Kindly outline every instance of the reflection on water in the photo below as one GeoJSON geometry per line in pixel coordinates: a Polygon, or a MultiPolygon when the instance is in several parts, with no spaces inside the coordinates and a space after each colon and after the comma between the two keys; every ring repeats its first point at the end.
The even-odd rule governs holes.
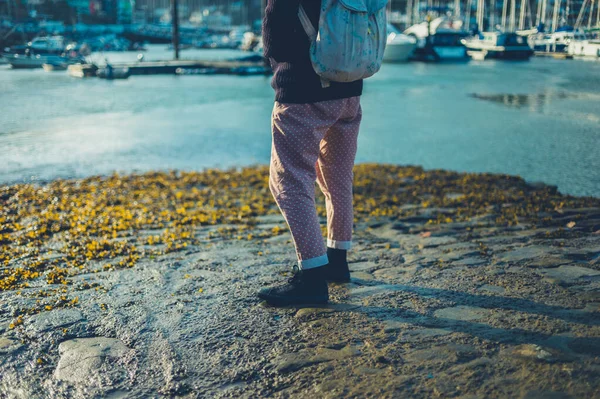
{"type": "Polygon", "coordinates": [[[549,105],[554,101],[570,98],[577,98],[578,96],[572,93],[558,92],[545,92],[547,93],[527,94],[484,94],[472,93],[471,97],[479,99],[499,103],[509,107],[523,108],[528,107],[531,112],[539,112],[543,110],[545,106],[549,105]]]}

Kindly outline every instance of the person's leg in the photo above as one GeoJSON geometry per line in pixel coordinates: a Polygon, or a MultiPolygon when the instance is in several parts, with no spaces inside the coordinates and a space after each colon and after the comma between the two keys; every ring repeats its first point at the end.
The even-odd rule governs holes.
{"type": "Polygon", "coordinates": [[[346,252],[351,246],[353,221],[353,169],[357,148],[357,140],[362,114],[359,97],[346,99],[345,107],[340,119],[328,130],[320,144],[320,154],[316,165],[318,184],[326,199],[327,223],[328,232],[327,241],[327,250],[329,261],[328,279],[332,281],[349,281],[349,274],[346,259],[346,252]]]}
{"type": "Polygon", "coordinates": [[[326,251],[323,241],[314,198],[316,177],[315,164],[319,154],[319,143],[330,123],[324,115],[319,115],[318,110],[313,104],[276,104],[273,114],[272,127],[272,145],[269,186],[275,200],[290,229],[296,250],[300,270],[321,266],[327,263],[326,251]]]}
{"type": "Polygon", "coordinates": [[[316,174],[315,166],[319,155],[320,143],[326,132],[338,119],[343,109],[341,100],[310,104],[276,104],[273,112],[272,123],[272,132],[273,136],[269,183],[270,189],[290,229],[296,250],[300,272],[289,284],[263,290],[259,293],[259,297],[274,305],[326,302],[328,298],[327,287],[323,274],[323,266],[329,262],[322,236],[314,199],[316,174]]]}

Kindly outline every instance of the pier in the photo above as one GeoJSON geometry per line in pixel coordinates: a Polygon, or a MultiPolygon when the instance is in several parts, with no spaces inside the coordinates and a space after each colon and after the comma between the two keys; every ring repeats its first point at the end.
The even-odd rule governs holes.
{"type": "MultiPolygon", "coordinates": [[[[126,64],[116,64],[112,66],[115,68],[129,68],[131,75],[147,75],[170,74],[174,74],[181,69],[210,69],[218,71],[222,73],[240,74],[245,68],[257,68],[264,67],[264,63],[249,61],[193,61],[178,60],[174,61],[147,62],[126,64]]],[[[265,68],[264,74],[270,73],[265,68]]]]}
{"type": "MultiPolygon", "coordinates": [[[[140,75],[208,74],[249,75],[268,75],[272,73],[271,69],[262,62],[258,62],[253,60],[247,61],[233,60],[211,61],[185,60],[175,60],[171,61],[158,61],[127,63],[110,64],[114,71],[127,71],[127,76],[140,75]]],[[[92,64],[75,64],[68,67],[70,75],[77,77],[95,77],[97,70],[106,68],[99,68],[92,64]]]]}

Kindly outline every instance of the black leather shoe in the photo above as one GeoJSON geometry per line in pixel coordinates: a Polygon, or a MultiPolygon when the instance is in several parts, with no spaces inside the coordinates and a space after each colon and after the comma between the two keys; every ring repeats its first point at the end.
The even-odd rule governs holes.
{"type": "Polygon", "coordinates": [[[294,276],[289,279],[287,283],[282,285],[263,289],[258,293],[258,297],[266,301],[269,305],[276,306],[302,305],[311,304],[323,304],[327,303],[329,298],[328,291],[328,287],[323,273],[324,267],[315,268],[303,270],[297,270],[297,266],[294,276]]]}
{"type": "Polygon", "coordinates": [[[324,268],[324,273],[326,281],[330,282],[339,283],[346,283],[350,282],[350,273],[347,261],[346,260],[346,252],[348,251],[338,249],[328,248],[327,251],[329,262],[324,268]]]}

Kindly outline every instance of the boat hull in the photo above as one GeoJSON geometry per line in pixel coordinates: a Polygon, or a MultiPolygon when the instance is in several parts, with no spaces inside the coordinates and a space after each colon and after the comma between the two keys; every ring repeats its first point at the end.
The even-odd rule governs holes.
{"type": "Polygon", "coordinates": [[[498,50],[476,49],[468,49],[468,55],[472,58],[476,60],[489,59],[512,60],[516,61],[521,60],[529,60],[534,53],[532,49],[506,50],[498,50]]]}
{"type": "Polygon", "coordinates": [[[414,53],[412,59],[420,61],[437,62],[461,62],[466,61],[469,59],[466,52],[466,48],[463,46],[434,46],[430,49],[424,48],[417,48],[414,53]]]}
{"type": "Polygon", "coordinates": [[[568,50],[568,54],[574,56],[578,57],[595,58],[600,58],[600,41],[596,40],[593,41],[587,40],[583,41],[574,41],[569,44],[568,50]]]}
{"type": "Polygon", "coordinates": [[[437,53],[441,60],[454,61],[458,61],[467,59],[466,48],[463,46],[434,46],[434,51],[437,53]]]}
{"type": "Polygon", "coordinates": [[[405,62],[409,60],[413,53],[416,47],[416,43],[387,43],[384,54],[383,61],[387,63],[396,63],[405,62]]]}
{"type": "Polygon", "coordinates": [[[537,43],[533,45],[533,46],[534,51],[547,52],[555,52],[559,53],[566,52],[568,48],[568,45],[564,44],[541,44],[537,43]]]}
{"type": "Polygon", "coordinates": [[[52,55],[44,55],[26,56],[18,54],[3,54],[3,56],[11,66],[12,68],[17,69],[23,69],[42,68],[44,64],[54,64],[58,65],[68,63],[69,59],[63,57],[52,55]]]}
{"type": "Polygon", "coordinates": [[[477,60],[488,59],[513,60],[528,60],[535,53],[529,45],[524,37],[512,32],[505,33],[497,32],[482,32],[479,36],[464,40],[463,42],[467,49],[468,53],[472,58],[477,60]]]}

